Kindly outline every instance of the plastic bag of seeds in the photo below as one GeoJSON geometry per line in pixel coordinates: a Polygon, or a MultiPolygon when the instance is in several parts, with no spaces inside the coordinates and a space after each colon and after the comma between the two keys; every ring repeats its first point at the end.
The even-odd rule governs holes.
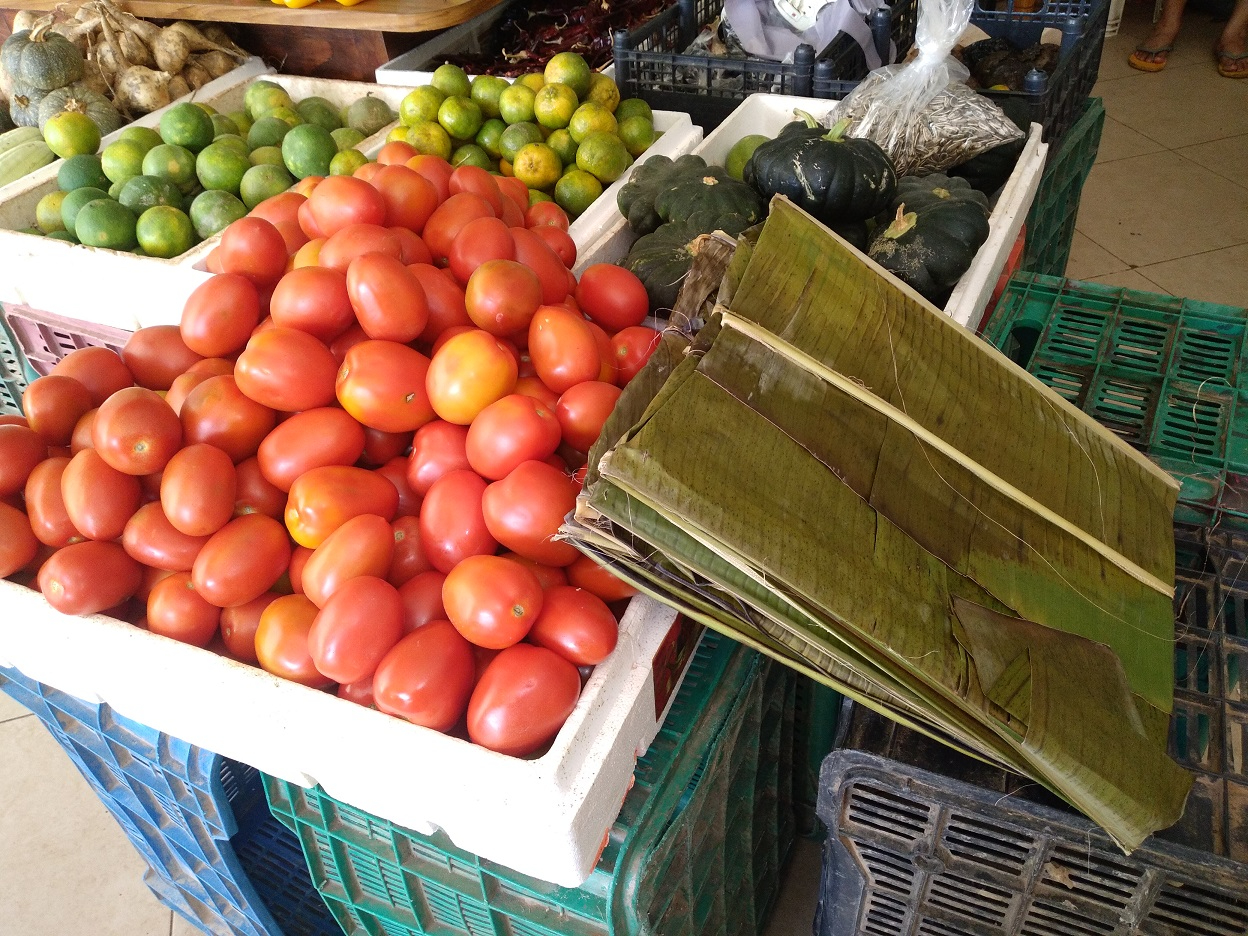
{"type": "Polygon", "coordinates": [[[1024,134],[992,101],[966,86],[969,71],[949,54],[968,25],[975,0],[920,0],[916,39],[918,54],[910,63],[875,69],[843,102],[836,115],[853,119],[848,135],[872,140],[882,147],[894,161],[898,175],[937,173],[1024,134]]]}

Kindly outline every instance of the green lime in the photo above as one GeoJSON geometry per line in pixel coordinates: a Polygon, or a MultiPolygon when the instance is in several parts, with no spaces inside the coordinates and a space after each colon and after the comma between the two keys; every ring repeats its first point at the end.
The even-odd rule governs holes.
{"type": "Polygon", "coordinates": [[[555,201],[550,194],[536,190],[529,190],[529,207],[541,202],[550,202],[555,201]]]}
{"type": "Polygon", "coordinates": [[[124,182],[114,182],[109,188],[107,193],[110,198],[119,202],[120,194],[124,187],[124,182]]]}
{"type": "Polygon", "coordinates": [[[544,79],[547,85],[561,83],[571,87],[579,100],[587,99],[590,91],[592,71],[582,56],[573,52],[562,52],[553,56],[548,62],[544,71],[544,79]]]}
{"type": "Polygon", "coordinates": [[[513,175],[531,189],[550,190],[559,179],[563,170],[562,164],[552,148],[544,143],[530,143],[521,148],[513,161],[513,175]]]}
{"type": "Polygon", "coordinates": [[[214,129],[214,138],[224,134],[239,136],[239,127],[230,117],[218,113],[211,116],[214,129]]]}
{"type": "Polygon", "coordinates": [[[751,157],[755,149],[763,143],[768,142],[769,138],[759,134],[750,134],[739,139],[731,148],[725,161],[725,169],[731,177],[738,180],[742,180],[744,167],[751,157]]]}
{"type": "Polygon", "coordinates": [[[124,184],[117,200],[138,216],[149,208],[161,205],[181,208],[184,203],[182,194],[178,186],[168,179],[146,175],[142,175],[131,179],[124,184]]]}
{"type": "Polygon", "coordinates": [[[455,149],[451,156],[450,161],[453,166],[470,165],[479,167],[488,171],[492,168],[492,162],[488,153],[479,145],[474,143],[462,145],[455,149]]]}
{"type": "Polygon", "coordinates": [[[252,119],[245,110],[240,110],[231,112],[227,115],[235,126],[238,134],[245,138],[249,132],[253,123],[252,119]]]}
{"type": "Polygon", "coordinates": [[[631,117],[641,115],[653,124],[653,113],[648,103],[638,98],[629,98],[621,101],[615,110],[614,115],[619,123],[631,117]]]}
{"type": "Polygon", "coordinates": [[[252,150],[249,154],[249,161],[253,166],[260,165],[270,165],[281,166],[284,170],[285,166],[280,146],[266,146],[252,150]]]}
{"type": "Polygon", "coordinates": [[[342,127],[331,131],[331,136],[334,140],[337,147],[340,152],[344,150],[354,148],[366,138],[363,133],[353,128],[347,127],[342,127]]]}
{"type": "Polygon", "coordinates": [[[537,122],[544,127],[551,130],[567,127],[578,106],[576,91],[571,86],[561,83],[548,83],[537,93],[534,103],[534,110],[537,122]]]}
{"type": "Polygon", "coordinates": [[[106,191],[110,182],[103,170],[100,156],[89,154],[79,154],[63,160],[60,165],[57,176],[58,186],[62,191],[71,191],[79,188],[91,187],[106,191]]]}
{"type": "Polygon", "coordinates": [[[236,134],[221,134],[214,138],[213,145],[221,145],[229,147],[244,156],[248,156],[250,152],[250,148],[242,137],[236,134]]]}
{"type": "Polygon", "coordinates": [[[475,139],[475,143],[493,159],[497,159],[502,155],[499,146],[502,135],[506,130],[507,126],[500,118],[492,118],[484,122],[475,139]]]}
{"type": "Polygon", "coordinates": [[[67,231],[76,231],[76,219],[81,208],[92,201],[99,199],[107,199],[107,194],[103,190],[89,187],[84,187],[68,192],[62,202],[62,223],[67,231]]]}
{"type": "Polygon", "coordinates": [[[572,169],[561,177],[555,185],[554,194],[554,201],[568,213],[571,218],[576,218],[588,208],[602,193],[603,187],[597,178],[589,173],[580,169],[572,169]]]}
{"type": "Polygon", "coordinates": [[[271,117],[281,120],[289,127],[293,128],[306,122],[293,106],[289,107],[283,106],[265,112],[262,116],[271,117]]]}
{"type": "Polygon", "coordinates": [[[190,218],[178,208],[166,206],[157,206],[148,209],[138,218],[136,226],[136,237],[138,244],[147,255],[167,259],[179,256],[191,248],[197,239],[190,218]]]}
{"type": "Polygon", "coordinates": [[[57,190],[44,195],[36,205],[36,223],[40,230],[47,233],[66,229],[62,216],[62,204],[68,193],[57,190]]]}
{"type": "Polygon", "coordinates": [[[335,154],[329,164],[328,175],[353,175],[356,170],[370,161],[363,153],[356,149],[346,149],[335,154]]]}
{"type": "Polygon", "coordinates": [[[174,105],[161,116],[160,123],[160,135],[165,143],[183,147],[193,152],[197,152],[210,144],[216,134],[211,117],[201,108],[190,102],[184,102],[174,105]]]}
{"type": "Polygon", "coordinates": [[[56,156],[66,158],[81,154],[95,154],[100,146],[100,130],[93,120],[83,112],[63,111],[45,122],[42,129],[45,142],[56,156]]]}
{"type": "Polygon", "coordinates": [[[637,114],[626,118],[619,123],[617,134],[631,156],[638,157],[648,149],[657,139],[652,122],[643,115],[637,114]]]}
{"type": "Polygon", "coordinates": [[[194,101],[193,103],[211,117],[212,116],[218,113],[214,107],[205,102],[199,101],[194,101]]]}
{"type": "Polygon", "coordinates": [[[544,73],[538,72],[533,73],[527,73],[517,78],[514,83],[528,88],[535,93],[541,89],[545,83],[544,73]]]}
{"type": "Polygon", "coordinates": [[[367,95],[351,103],[346,112],[344,124],[363,133],[366,137],[378,132],[388,124],[394,121],[396,116],[385,101],[371,95],[367,95]]]}
{"type": "Polygon", "coordinates": [[[78,243],[76,236],[72,232],[62,229],[55,231],[49,232],[46,236],[50,238],[65,241],[71,243],[78,243]]]}
{"type": "Polygon", "coordinates": [[[156,130],[150,127],[132,125],[120,131],[118,140],[134,143],[140,147],[144,153],[163,142],[156,130]]]}
{"type": "Polygon", "coordinates": [[[190,206],[189,215],[196,232],[201,239],[207,239],[222,230],[234,221],[246,215],[247,210],[242,201],[230,193],[222,191],[204,191],[193,200],[190,206]]]}
{"type": "Polygon", "coordinates": [[[399,112],[399,118],[402,125],[409,126],[421,120],[436,120],[438,109],[447,96],[443,91],[433,85],[423,85],[412,90],[400,101],[399,112]]]}
{"type": "Polygon", "coordinates": [[[515,156],[522,147],[529,144],[542,141],[542,135],[540,129],[533,123],[518,123],[508,127],[501,137],[499,143],[501,157],[509,162],[514,162],[515,156]]]}
{"type": "Polygon", "coordinates": [[[601,132],[615,134],[618,128],[616,120],[610,110],[600,103],[589,101],[578,107],[572,116],[567,128],[574,141],[578,144],[591,133],[601,132]]]}
{"type": "Polygon", "coordinates": [[[249,210],[266,199],[286,191],[295,183],[295,178],[281,165],[261,164],[253,166],[244,174],[240,187],[241,200],[249,210]]]}
{"type": "Polygon", "coordinates": [[[576,153],[578,147],[570,132],[566,129],[552,131],[545,142],[558,156],[564,166],[574,165],[576,153]]]}
{"type": "Polygon", "coordinates": [[[75,218],[75,233],[80,243],[92,247],[126,251],[137,246],[136,231],[136,217],[129,209],[109,198],[92,200],[81,207],[75,218]]]}
{"type": "Polygon", "coordinates": [[[525,122],[531,122],[535,120],[534,104],[536,96],[536,92],[527,86],[519,84],[513,84],[503,91],[499,100],[499,108],[501,117],[509,124],[525,122]]]}
{"type": "Polygon", "coordinates": [[[180,187],[187,185],[196,179],[194,154],[184,147],[173,144],[163,144],[152,149],[145,155],[142,166],[144,175],[162,177],[170,180],[180,187]]]}
{"type": "Polygon", "coordinates": [[[265,80],[257,80],[247,87],[244,98],[245,110],[249,117],[254,121],[267,112],[279,107],[293,107],[293,102],[286,90],[272,81],[265,80]]]}
{"type": "Polygon", "coordinates": [[[471,91],[471,84],[465,72],[457,66],[447,63],[438,67],[434,72],[431,79],[431,84],[448,96],[470,97],[471,91]]]}
{"type": "Polygon", "coordinates": [[[500,117],[500,97],[503,92],[510,87],[510,83],[504,79],[496,76],[482,75],[471,80],[470,98],[477,104],[485,118],[500,117]]]}
{"type": "Polygon", "coordinates": [[[250,148],[255,149],[266,146],[279,146],[286,135],[292,129],[289,124],[279,118],[268,116],[264,116],[254,122],[248,133],[247,142],[250,148]]]}
{"type": "Polygon", "coordinates": [[[466,97],[450,96],[439,106],[438,121],[453,139],[464,141],[474,139],[484,121],[481,109],[475,102],[466,97]]]}
{"type": "Polygon", "coordinates": [[[196,160],[196,174],[204,190],[218,190],[227,191],[237,194],[244,174],[252,167],[248,156],[240,153],[233,147],[226,144],[213,143],[201,151],[196,160]]]}
{"type": "Polygon", "coordinates": [[[419,121],[406,130],[406,141],[420,153],[438,156],[449,161],[452,151],[452,143],[450,137],[440,123],[433,121],[419,121]]]}
{"type": "Polygon", "coordinates": [[[612,78],[599,72],[592,72],[588,100],[601,104],[614,114],[620,102],[620,93],[618,87],[612,78]]]}
{"type": "Polygon", "coordinates": [[[145,152],[138,143],[120,139],[105,148],[101,154],[101,167],[105,176],[113,183],[124,182],[142,173],[142,166],[145,152]]]}
{"type": "Polygon", "coordinates": [[[321,97],[313,96],[299,101],[295,106],[296,111],[306,122],[318,125],[331,132],[343,126],[338,110],[331,102],[321,97]]]}
{"type": "Polygon", "coordinates": [[[285,166],[298,180],[310,176],[324,176],[329,174],[330,164],[339,151],[329,131],[315,124],[307,123],[294,128],[283,139],[281,149],[285,166]]]}
{"type": "Polygon", "coordinates": [[[577,153],[576,165],[580,169],[593,175],[601,182],[609,184],[619,178],[632,163],[632,159],[622,141],[613,134],[596,132],[588,135],[580,143],[577,153]]]}

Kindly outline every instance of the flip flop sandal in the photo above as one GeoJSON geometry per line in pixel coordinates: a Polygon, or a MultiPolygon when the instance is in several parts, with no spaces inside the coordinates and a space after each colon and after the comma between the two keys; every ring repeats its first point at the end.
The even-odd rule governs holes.
{"type": "Polygon", "coordinates": [[[1168,57],[1158,61],[1151,61],[1138,57],[1142,54],[1149,55],[1155,55],[1172,52],[1173,44],[1160,47],[1138,47],[1128,58],[1128,64],[1135,69],[1151,73],[1159,72],[1167,66],[1168,57]]]}
{"type": "Polygon", "coordinates": [[[1236,79],[1248,78],[1248,69],[1229,70],[1226,66],[1230,63],[1236,63],[1248,60],[1248,52],[1238,53],[1215,52],[1218,65],[1218,71],[1220,75],[1227,78],[1236,79]]]}

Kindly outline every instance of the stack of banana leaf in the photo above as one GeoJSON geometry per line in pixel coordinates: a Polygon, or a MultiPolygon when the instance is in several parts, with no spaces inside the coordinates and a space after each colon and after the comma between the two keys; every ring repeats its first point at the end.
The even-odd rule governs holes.
{"type": "Polygon", "coordinates": [[[1030,776],[1093,818],[1126,850],[1179,819],[1192,778],[1165,754],[1173,681],[1173,513],[1178,487],[1170,477],[780,196],[755,242],[738,240],[704,326],[695,335],[669,330],[650,364],[627,388],[590,457],[584,491],[563,535],[636,587],[905,724],[976,756],[1030,776]]]}

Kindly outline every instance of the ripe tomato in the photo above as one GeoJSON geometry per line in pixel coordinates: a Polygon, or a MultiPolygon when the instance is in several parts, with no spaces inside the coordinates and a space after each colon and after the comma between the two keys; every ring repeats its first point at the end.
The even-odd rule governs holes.
{"type": "Polygon", "coordinates": [[[61,477],[61,492],[66,511],[74,526],[83,536],[93,540],[113,540],[121,536],[128,520],[138,508],[141,500],[141,493],[138,480],[111,467],[93,449],[86,449],[71,458],[61,477]]]}
{"type": "Polygon", "coordinates": [[[102,347],[84,347],[71,352],[55,364],[50,374],[73,378],[83,384],[91,393],[94,405],[98,406],[109,396],[118,390],[133,385],[134,379],[118,354],[110,349],[102,347]]]}
{"type": "Polygon", "coordinates": [[[276,283],[286,269],[288,254],[285,239],[274,224],[262,217],[248,216],[237,220],[228,225],[222,233],[218,248],[220,252],[218,261],[224,273],[244,275],[259,288],[276,283]]]}
{"type": "Polygon", "coordinates": [[[373,179],[382,167],[380,163],[367,162],[362,164],[354,171],[353,176],[371,184],[373,179]]]}
{"type": "Polygon", "coordinates": [[[256,334],[250,339],[235,365],[235,381],[241,392],[262,405],[278,411],[295,412],[326,406],[334,400],[334,385],[338,364],[326,345],[307,333],[300,330],[275,327],[256,334]]]}
{"type": "Polygon", "coordinates": [[[388,521],[392,520],[397,509],[398,493],[389,480],[366,469],[340,466],[326,466],[311,469],[299,477],[291,487],[285,515],[286,524],[292,538],[299,544],[314,549],[350,518],[364,514],[376,514],[388,521]]]}
{"type": "Polygon", "coordinates": [[[582,272],[576,291],[576,299],[582,310],[594,321],[612,334],[629,327],[640,325],[649,312],[649,304],[645,287],[637,276],[627,269],[613,264],[599,263],[590,266],[582,272]]]}
{"type": "MultiPolygon", "coordinates": [[[[376,163],[383,167],[388,167],[394,165],[401,165],[418,153],[415,147],[405,141],[395,140],[386,143],[377,154],[376,163]]],[[[376,185],[375,179],[372,184],[376,185]]]]}
{"type": "Polygon", "coordinates": [[[438,206],[428,219],[422,235],[436,264],[447,261],[455,239],[463,228],[473,219],[496,216],[488,201],[469,191],[451,195],[438,206]]]}
{"type": "Polygon", "coordinates": [[[387,164],[372,180],[372,184],[382,196],[386,206],[386,215],[384,223],[387,227],[400,227],[419,234],[439,202],[437,189],[429,180],[408,166],[387,164]]]}
{"type": "Polygon", "coordinates": [[[75,454],[84,448],[93,447],[93,432],[94,420],[99,408],[93,408],[82,415],[75,425],[70,442],[71,454],[75,454]]]}
{"type": "Polygon", "coordinates": [[[396,456],[385,464],[375,469],[376,473],[386,477],[395,487],[399,495],[399,500],[396,517],[405,517],[418,515],[421,504],[423,498],[412,490],[406,479],[407,459],[403,456],[396,456]]]}
{"type": "Polygon", "coordinates": [[[249,216],[264,219],[276,226],[283,222],[297,221],[298,210],[307,200],[306,195],[292,189],[261,201],[249,212],[249,216]]]}
{"type": "Polygon", "coordinates": [[[260,513],[281,521],[284,515],[287,493],[272,484],[264,477],[258,458],[254,457],[242,461],[235,467],[236,479],[236,489],[234,509],[234,516],[242,516],[249,513],[260,513]]]}
{"type": "Polygon", "coordinates": [[[15,507],[0,501],[0,578],[7,577],[22,569],[36,557],[40,548],[40,542],[36,537],[26,514],[15,507]]]}
{"type": "Polygon", "coordinates": [[[602,368],[601,354],[594,335],[583,318],[565,308],[558,306],[542,306],[533,317],[529,327],[528,348],[537,374],[545,385],[560,395],[573,385],[598,378],[602,368]]]}
{"type": "Polygon", "coordinates": [[[550,649],[577,666],[593,666],[603,662],[614,649],[618,639],[618,624],[612,612],[602,600],[587,590],[565,585],[553,587],[546,592],[542,609],[528,636],[529,642],[550,649]]]}
{"type": "Polygon", "coordinates": [[[348,176],[332,176],[323,180],[308,197],[308,209],[319,230],[319,235],[308,232],[310,236],[330,237],[350,224],[384,225],[386,214],[386,204],[382,195],[370,183],[348,176]]]}
{"type": "Polygon", "coordinates": [[[402,256],[402,245],[397,236],[387,228],[374,224],[359,224],[346,227],[329,237],[321,248],[318,261],[320,266],[336,270],[345,274],[353,260],[368,253],[381,253],[397,260],[402,256]]]}
{"type": "Polygon", "coordinates": [[[152,474],[161,471],[181,445],[183,431],[179,418],[157,392],[139,387],[132,387],[116,392],[100,405],[92,427],[93,446],[103,459],[115,469],[134,475],[152,474]]]}
{"type": "MultiPolygon", "coordinates": [[[[520,180],[513,177],[491,175],[492,179],[497,185],[504,198],[512,201],[521,216],[517,226],[524,226],[524,214],[529,208],[529,194],[528,187],[520,180]]],[[[504,211],[506,206],[504,201],[504,211]]]]}
{"type": "Polygon", "coordinates": [[[568,585],[567,577],[563,568],[543,564],[513,552],[499,554],[523,565],[534,573],[544,591],[557,585],[568,585]]]}
{"type": "Polygon", "coordinates": [[[302,571],[307,561],[315,550],[297,544],[293,547],[291,561],[287,573],[292,592],[303,595],[302,578],[302,571]]]}
{"type": "Polygon", "coordinates": [[[503,207],[503,196],[494,176],[480,167],[465,165],[456,168],[450,176],[448,188],[451,196],[463,192],[470,192],[479,196],[488,203],[496,215],[501,214],[503,207]]]}
{"type": "Polygon", "coordinates": [[[565,568],[569,584],[595,594],[605,602],[617,601],[633,597],[637,594],[637,590],[605,568],[599,565],[588,556],[580,555],[575,562],[565,568]]]}
{"type": "MultiPolygon", "coordinates": [[[[354,323],[330,345],[331,352],[340,365],[345,358],[348,351],[356,345],[364,341],[369,340],[367,335],[358,323],[354,323]]],[[[351,313],[354,317],[354,309],[351,313]]]]}
{"type": "Polygon", "coordinates": [[[307,266],[290,270],[277,284],[270,302],[270,312],[275,326],[302,330],[323,342],[329,343],[342,334],[356,321],[348,294],[345,275],[341,272],[317,266],[307,266]]]}
{"type": "Polygon", "coordinates": [[[442,619],[446,617],[442,602],[442,588],[447,575],[435,570],[431,570],[416,575],[398,588],[404,607],[404,630],[410,632],[434,620],[442,619]]]}
{"type": "Polygon", "coordinates": [[[413,432],[400,432],[392,433],[366,427],[364,429],[365,441],[363,453],[357,463],[362,467],[379,467],[388,463],[395,458],[407,452],[412,442],[413,432]]]}
{"type": "Polygon", "coordinates": [[[515,256],[515,243],[506,224],[496,217],[487,216],[473,219],[463,226],[455,236],[448,254],[448,267],[459,283],[467,283],[475,270],[483,264],[495,260],[512,260],[515,256]]]}
{"type": "Polygon", "coordinates": [[[45,445],[64,446],[70,443],[75,425],[81,417],[95,406],[91,392],[81,383],[73,378],[56,375],[48,375],[35,380],[27,386],[22,396],[22,410],[26,415],[28,427],[40,436],[45,445]]]}
{"type": "Polygon", "coordinates": [[[532,229],[532,233],[541,238],[544,242],[560,260],[566,269],[571,269],[575,266],[577,257],[577,248],[574,240],[568,233],[552,225],[542,225],[532,229]]]}
{"type": "Polygon", "coordinates": [[[291,681],[316,688],[324,688],[334,682],[317,671],[310,654],[308,644],[310,631],[319,609],[303,595],[289,595],[276,598],[263,609],[255,635],[255,654],[260,666],[268,672],[291,681]]]}
{"type": "Polygon", "coordinates": [[[444,732],[452,730],[463,716],[473,689],[475,672],[472,648],[448,621],[437,620],[402,638],[379,663],[373,678],[373,697],[379,710],[425,727],[444,732]]]}
{"type": "Polygon", "coordinates": [[[565,566],[574,561],[580,553],[568,543],[552,540],[566,516],[575,508],[577,485],[566,474],[544,462],[529,461],[521,464],[506,477],[488,486],[482,498],[482,508],[487,530],[503,546],[537,562],[554,566],[565,566]]]}
{"type": "Polygon", "coordinates": [[[621,393],[620,389],[612,384],[599,381],[589,381],[571,387],[560,396],[556,409],[556,415],[563,434],[564,441],[578,451],[587,452],[599,436],[621,393]]]}
{"type": "Polygon", "coordinates": [[[379,663],[403,635],[403,605],[396,589],[381,578],[370,576],[359,576],[343,582],[320,610],[309,634],[309,649],[316,669],[340,683],[350,683],[366,678],[375,672],[379,663]]]}
{"type": "Polygon", "coordinates": [[[405,165],[418,173],[433,185],[438,197],[439,204],[447,199],[450,195],[449,182],[453,169],[447,161],[433,155],[419,154],[406,161],[405,165]]]}
{"type": "Polygon", "coordinates": [[[261,318],[260,298],[255,285],[247,278],[238,274],[223,273],[214,276],[196,288],[185,302],[180,323],[180,336],[188,348],[197,354],[207,358],[231,356],[242,349],[261,318]]]}
{"type": "Polygon", "coordinates": [[[556,304],[564,300],[568,293],[567,270],[561,257],[555,253],[537,233],[520,228],[511,230],[516,246],[516,260],[528,267],[536,274],[541,283],[542,295],[542,304],[556,304]]]}
{"type": "Polygon", "coordinates": [[[444,420],[463,425],[469,424],[485,407],[513,391],[517,377],[517,362],[510,350],[494,336],[485,331],[474,330],[454,336],[433,354],[426,379],[428,398],[435,413],[444,420]]]}
{"type": "Polygon", "coordinates": [[[366,514],[351,518],[326,538],[315,550],[302,569],[301,580],[303,593],[319,607],[323,608],[331,595],[347,581],[358,576],[384,577],[388,575],[394,548],[394,536],[390,523],[376,515],[366,514]]]}
{"type": "Polygon", "coordinates": [[[428,308],[423,288],[419,280],[400,260],[381,253],[370,253],[353,259],[347,271],[347,290],[359,325],[370,338],[405,343],[416,340],[428,322],[428,308]]]}
{"type": "Polygon", "coordinates": [[[407,479],[413,492],[423,497],[435,481],[450,471],[471,467],[465,451],[468,428],[441,420],[434,420],[417,430],[413,438],[412,450],[408,458],[407,479]]]}
{"type": "Polygon", "coordinates": [[[464,470],[450,471],[434,482],[426,495],[419,517],[422,548],[430,563],[439,571],[447,574],[461,561],[469,556],[493,554],[498,545],[487,529],[480,505],[487,483],[473,472],[464,470]]]}
{"type": "Polygon", "coordinates": [[[121,353],[122,360],[139,386],[158,391],[168,390],[176,377],[203,358],[184,345],[178,325],[155,325],[141,328],[132,333],[121,353]]]}
{"type": "MultiPolygon", "coordinates": [[[[309,244],[317,243],[314,253],[319,257],[319,245],[323,243],[326,237],[316,220],[312,212],[312,206],[305,202],[297,209],[297,219],[300,228],[306,236],[310,238],[309,244]]],[[[210,271],[219,272],[219,267],[216,271],[206,262],[206,266],[210,271]]],[[[208,259],[212,259],[213,255],[211,253],[208,259]]]]}
{"type": "Polygon", "coordinates": [[[330,465],[350,466],[359,459],[365,448],[365,432],[358,422],[343,410],[333,407],[321,407],[297,413],[273,428],[259,445],[257,456],[265,479],[282,491],[288,492],[296,479],[310,469],[330,465]]]}
{"type": "Polygon", "coordinates": [[[362,706],[366,708],[376,708],[373,690],[373,679],[370,677],[353,683],[339,685],[336,693],[337,697],[362,706]]]}
{"type": "Polygon", "coordinates": [[[195,646],[204,647],[217,635],[222,609],[211,604],[197,593],[189,572],[175,572],[159,581],[152,587],[147,600],[148,631],[195,646]]]}
{"type": "Polygon", "coordinates": [[[88,541],[69,545],[57,551],[44,562],[38,573],[38,587],[50,605],[61,613],[81,615],[97,613],[114,607],[134,595],[141,583],[143,568],[116,543],[88,541]]]}
{"type": "Polygon", "coordinates": [[[420,540],[418,514],[396,517],[391,525],[393,544],[393,550],[390,567],[385,577],[393,585],[398,588],[419,574],[432,570],[432,566],[425,555],[420,540]]]}
{"type": "Polygon", "coordinates": [[[336,378],[336,397],[347,412],[365,426],[387,432],[403,432],[415,430],[435,417],[426,388],[426,377],[430,367],[429,359],[419,352],[403,344],[391,341],[369,340],[360,343],[349,350],[336,378]]]}
{"type": "Polygon", "coordinates": [[[558,402],[558,395],[545,386],[537,376],[521,376],[517,381],[515,393],[530,397],[553,412],[558,402]]]}
{"type": "Polygon", "coordinates": [[[420,283],[426,297],[428,316],[426,326],[419,337],[421,341],[434,342],[447,329],[454,326],[471,326],[472,322],[466,311],[464,290],[450,277],[428,263],[416,263],[408,267],[420,283]]]}
{"type": "Polygon", "coordinates": [[[618,331],[612,339],[612,343],[618,384],[625,387],[645,365],[661,342],[660,333],[646,326],[633,326],[618,331]]]}
{"type": "Polygon", "coordinates": [[[237,463],[255,455],[261,443],[276,423],[276,415],[273,410],[254,401],[240,391],[233,376],[221,375],[208,378],[191,390],[181,408],[180,416],[183,428],[183,442],[188,445],[201,442],[211,444],[223,450],[237,463]]]}
{"type": "Polygon", "coordinates": [[[122,545],[129,556],[146,566],[171,571],[188,571],[192,568],[195,558],[208,540],[208,536],[189,536],[176,529],[168,520],[159,502],[150,502],[140,507],[128,521],[122,535],[122,545]]]}
{"type": "Polygon", "coordinates": [[[186,536],[197,537],[212,536],[233,518],[236,496],[236,470],[228,454],[210,444],[198,443],[182,449],[170,460],[163,473],[160,488],[160,503],[171,525],[186,536]]]}
{"type": "Polygon", "coordinates": [[[242,662],[254,665],[258,663],[256,651],[256,636],[264,610],[281,596],[277,593],[269,591],[245,604],[221,609],[219,622],[221,637],[227,651],[231,657],[242,662]]]}
{"type": "Polygon", "coordinates": [[[564,231],[569,229],[570,223],[566,212],[554,202],[537,202],[528,207],[525,218],[526,227],[533,228],[545,225],[553,225],[564,231]]]}
{"type": "Polygon", "coordinates": [[[593,322],[586,320],[585,324],[593,334],[599,350],[601,365],[597,380],[607,383],[614,384],[616,380],[615,358],[614,351],[610,336],[599,326],[593,322]]]}
{"type": "Polygon", "coordinates": [[[527,330],[530,321],[542,301],[542,285],[536,274],[523,264],[509,259],[492,259],[477,267],[468,279],[465,295],[465,306],[469,317],[478,327],[496,336],[503,337],[527,330]]]}
{"type": "Polygon", "coordinates": [[[579,671],[571,663],[546,648],[521,643],[505,649],[486,667],[471,696],[467,714],[468,735],[473,742],[494,751],[518,757],[532,754],[554,739],[576,705],[581,689],[579,671]]]}
{"type": "Polygon", "coordinates": [[[418,263],[431,263],[431,256],[427,247],[418,235],[414,233],[408,228],[395,226],[388,229],[399,239],[401,250],[400,261],[405,265],[410,265],[418,263]]]}
{"type": "Polygon", "coordinates": [[[501,649],[514,645],[525,637],[540,613],[543,605],[543,591],[534,573],[523,565],[512,560],[492,555],[477,555],[465,558],[449,572],[443,586],[443,605],[452,624],[470,643],[490,649],[501,649]]]}
{"type": "Polygon", "coordinates": [[[465,450],[470,467],[485,478],[495,480],[503,479],[523,461],[541,460],[554,453],[560,442],[560,428],[554,412],[535,399],[521,394],[511,394],[485,408],[470,425],[465,444],[465,450]]]}
{"type": "Polygon", "coordinates": [[[250,514],[232,520],[212,536],[198,554],[192,568],[192,576],[197,590],[209,602],[220,607],[227,607],[251,601],[270,589],[288,567],[291,549],[285,530],[279,522],[261,514],[250,514]]]}
{"type": "Polygon", "coordinates": [[[24,498],[29,526],[40,543],[57,548],[82,539],[67,513],[61,491],[61,478],[70,459],[66,457],[56,457],[43,460],[30,472],[24,488],[24,498]]]}

